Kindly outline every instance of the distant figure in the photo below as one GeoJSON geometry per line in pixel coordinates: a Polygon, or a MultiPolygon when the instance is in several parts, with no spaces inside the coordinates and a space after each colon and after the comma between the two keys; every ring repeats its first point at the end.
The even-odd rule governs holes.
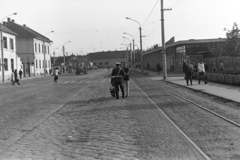
{"type": "Polygon", "coordinates": [[[148,71],[150,67],[150,66],[149,62],[147,65],[148,71]]]}
{"type": "Polygon", "coordinates": [[[124,83],[125,93],[126,93],[125,97],[126,99],[129,95],[129,69],[128,65],[124,63],[123,66],[123,70],[125,74],[124,79],[124,83]]]}
{"type": "Polygon", "coordinates": [[[15,82],[19,85],[21,84],[19,82],[17,70],[15,70],[14,73],[14,77],[15,80],[13,84],[14,86],[15,82]]]}
{"type": "Polygon", "coordinates": [[[11,78],[12,85],[14,85],[15,79],[14,69],[13,71],[12,69],[11,78]]]}
{"type": "Polygon", "coordinates": [[[224,69],[223,61],[221,61],[220,64],[220,72],[223,73],[224,69]]]}
{"type": "Polygon", "coordinates": [[[192,85],[192,81],[193,67],[190,63],[188,59],[185,65],[185,68],[184,68],[186,80],[187,85],[189,85],[189,80],[191,85],[192,85]]]}
{"type": "Polygon", "coordinates": [[[198,64],[198,71],[199,77],[198,81],[200,85],[200,81],[202,77],[205,82],[206,85],[208,83],[205,75],[205,67],[203,62],[202,61],[201,59],[198,64]]]}
{"type": "Polygon", "coordinates": [[[206,74],[208,71],[208,67],[207,63],[204,63],[205,70],[206,74]]]}
{"type": "Polygon", "coordinates": [[[216,67],[214,61],[212,61],[212,73],[216,73],[216,67]]]}
{"type": "Polygon", "coordinates": [[[49,69],[50,76],[52,73],[52,69],[49,69]]]}
{"type": "Polygon", "coordinates": [[[22,77],[22,73],[23,73],[21,69],[20,68],[19,74],[21,80],[22,77]]]}
{"type": "Polygon", "coordinates": [[[59,72],[57,68],[55,71],[54,82],[57,83],[58,77],[59,72]]]}
{"type": "Polygon", "coordinates": [[[156,66],[157,68],[158,75],[159,75],[161,70],[161,66],[159,62],[156,66]]]}

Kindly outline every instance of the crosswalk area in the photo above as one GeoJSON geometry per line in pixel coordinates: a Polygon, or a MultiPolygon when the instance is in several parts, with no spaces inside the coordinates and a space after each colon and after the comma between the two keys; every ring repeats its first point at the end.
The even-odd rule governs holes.
{"type": "Polygon", "coordinates": [[[110,83],[110,80],[108,79],[104,80],[88,80],[74,81],[59,81],[56,83],[52,82],[52,84],[75,84],[90,83],[106,83],[106,82],[110,83]]]}

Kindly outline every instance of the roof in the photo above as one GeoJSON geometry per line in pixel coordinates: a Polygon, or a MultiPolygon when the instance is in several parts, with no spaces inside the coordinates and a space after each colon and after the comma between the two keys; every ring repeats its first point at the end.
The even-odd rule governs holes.
{"type": "Polygon", "coordinates": [[[12,21],[8,20],[8,22],[6,22],[6,27],[7,27],[18,34],[18,38],[35,38],[41,40],[45,39],[43,40],[46,42],[51,43],[52,41],[48,38],[44,36],[30,28],[25,25],[23,26],[16,23],[12,21]]]}
{"type": "Polygon", "coordinates": [[[124,58],[126,57],[126,53],[130,51],[107,51],[105,52],[100,52],[90,53],[88,54],[88,58],[89,60],[100,59],[109,59],[120,58],[124,58]]]}
{"type": "MultiPolygon", "coordinates": [[[[225,42],[228,40],[225,38],[220,38],[216,39],[193,39],[178,41],[168,45],[166,45],[166,48],[168,48],[181,45],[196,44],[211,43],[218,43],[225,42]]],[[[157,47],[159,48],[155,48],[152,50],[145,52],[144,55],[147,54],[149,54],[153,52],[158,51],[162,49],[162,47],[157,47]]]]}
{"type": "Polygon", "coordinates": [[[14,32],[2,24],[0,22],[0,26],[3,30],[3,32],[17,36],[18,34],[14,32]]]}

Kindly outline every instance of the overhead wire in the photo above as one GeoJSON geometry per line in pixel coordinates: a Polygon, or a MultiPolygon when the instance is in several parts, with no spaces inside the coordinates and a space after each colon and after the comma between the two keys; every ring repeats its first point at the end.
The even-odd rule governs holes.
{"type": "Polygon", "coordinates": [[[160,0],[157,0],[157,1],[149,14],[145,20],[142,24],[143,26],[144,24],[148,19],[154,10],[156,6],[160,0]]]}

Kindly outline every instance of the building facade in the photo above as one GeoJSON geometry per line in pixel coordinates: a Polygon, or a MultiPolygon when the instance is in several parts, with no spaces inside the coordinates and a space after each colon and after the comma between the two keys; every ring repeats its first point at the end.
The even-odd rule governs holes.
{"type": "Polygon", "coordinates": [[[50,49],[52,42],[51,40],[37,32],[33,30],[25,25],[20,25],[14,22],[14,20],[10,20],[10,18],[9,17],[7,23],[6,21],[6,26],[10,29],[18,34],[18,36],[16,40],[16,44],[17,54],[21,59],[23,66],[23,73],[24,77],[27,76],[34,76],[43,75],[45,71],[45,73],[49,73],[49,69],[51,68],[50,49]]]}
{"type": "Polygon", "coordinates": [[[115,62],[127,62],[127,57],[128,51],[107,51],[105,52],[101,52],[89,53],[87,56],[87,58],[88,62],[92,62],[94,67],[95,66],[96,66],[100,68],[107,67],[115,67],[115,62]]]}
{"type": "MultiPolygon", "coordinates": [[[[3,67],[4,71],[4,80],[10,80],[12,71],[13,70],[17,69],[17,70],[21,69],[21,62],[19,57],[17,56],[16,51],[16,40],[17,34],[5,26],[6,25],[0,24],[1,30],[2,30],[3,44],[3,55],[4,63],[3,67]]],[[[1,64],[0,71],[0,76],[2,80],[2,66],[1,64]]],[[[2,54],[0,49],[0,60],[1,58],[0,63],[2,63],[2,54]]]]}

